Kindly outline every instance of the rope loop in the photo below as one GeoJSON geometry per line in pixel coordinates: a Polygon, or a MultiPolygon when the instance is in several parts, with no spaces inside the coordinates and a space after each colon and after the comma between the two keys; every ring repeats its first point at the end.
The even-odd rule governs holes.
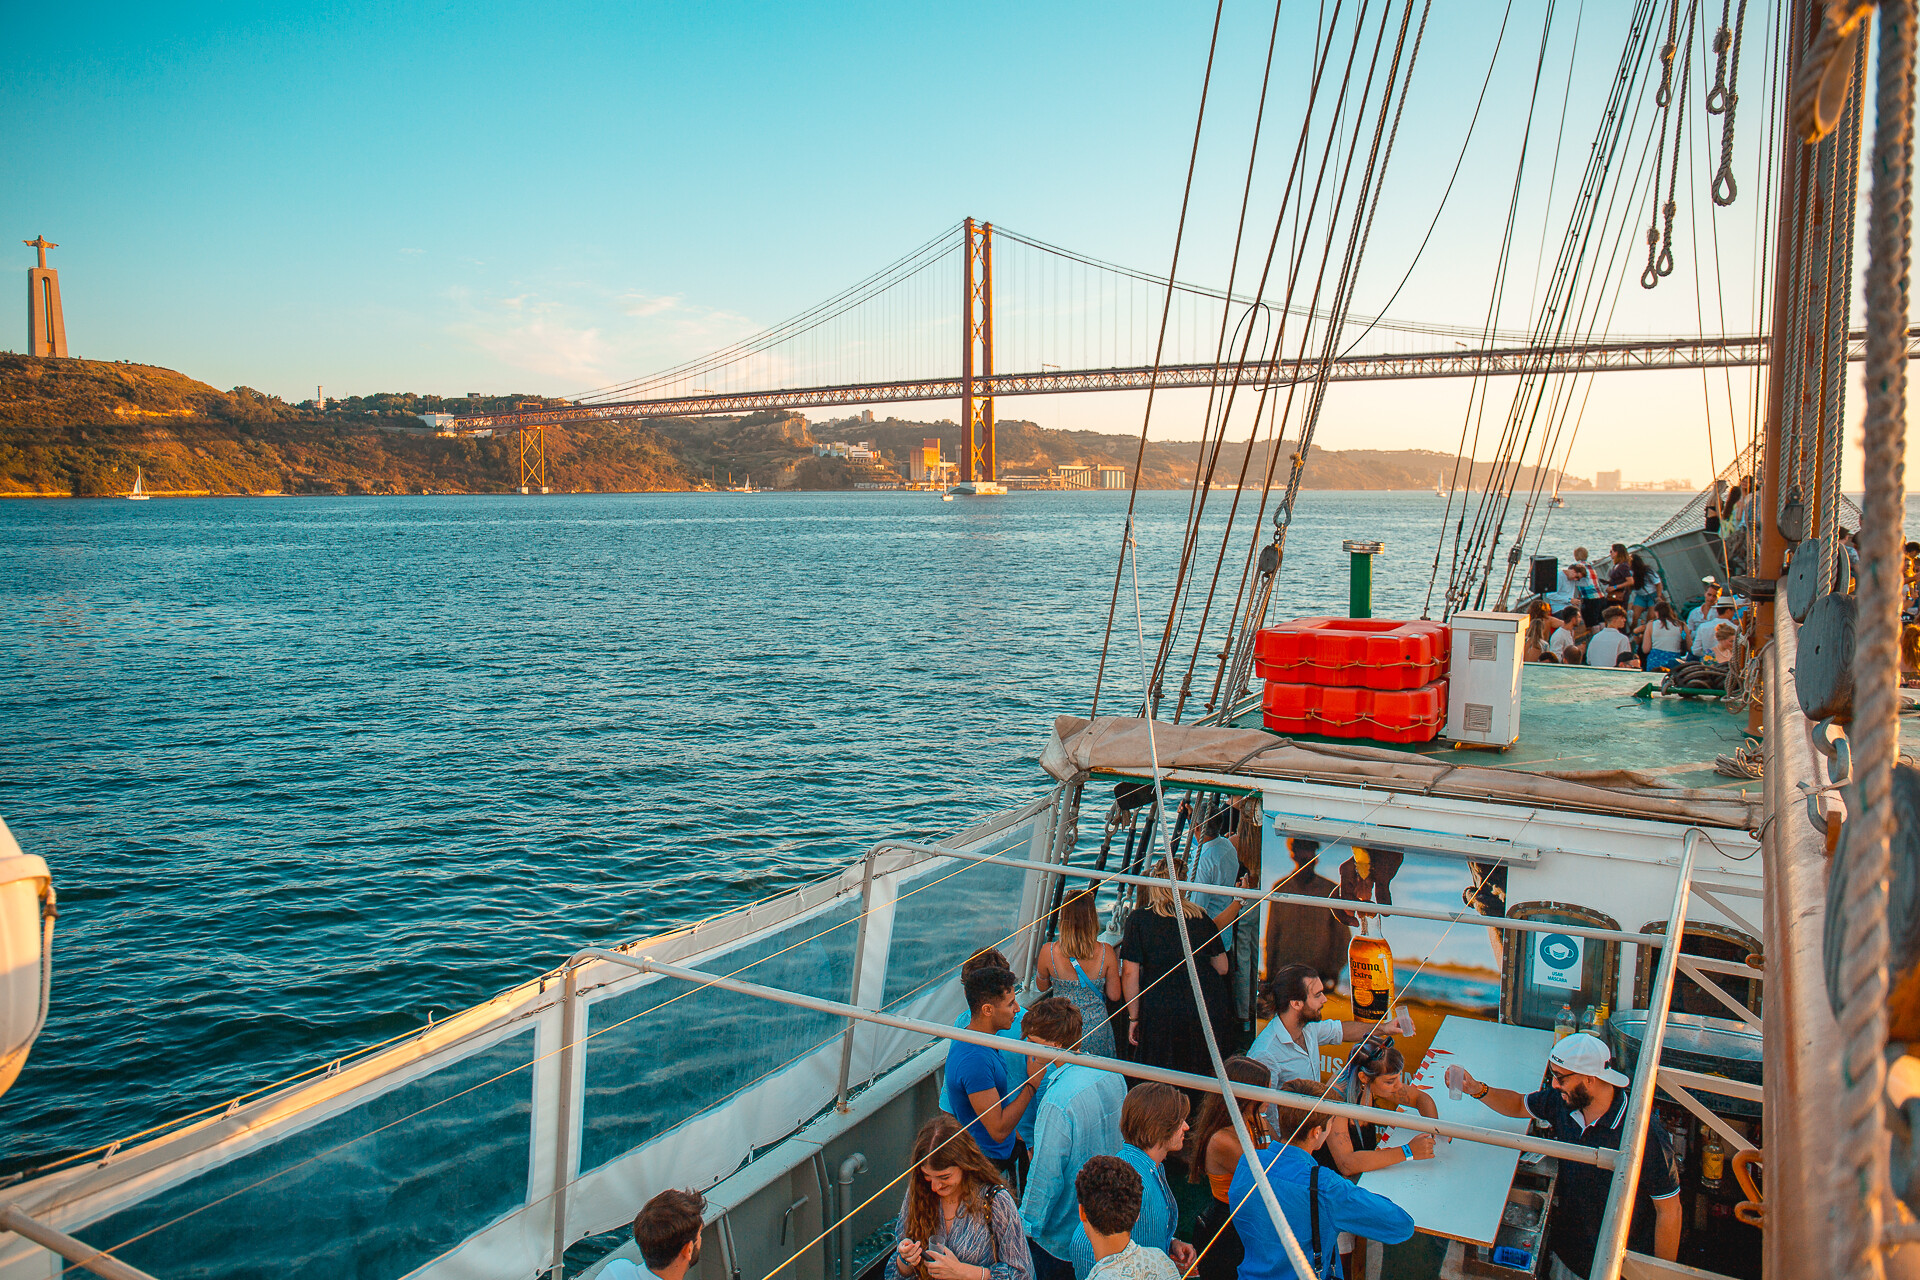
{"type": "Polygon", "coordinates": [[[1729,159],[1724,159],[1712,183],[1712,198],[1715,205],[1723,207],[1731,206],[1736,201],[1738,192],[1729,159]]]}
{"type": "Polygon", "coordinates": [[[1733,33],[1729,23],[1732,0],[1723,0],[1723,11],[1721,23],[1713,39],[1712,50],[1717,57],[1715,81],[1706,98],[1706,111],[1710,114],[1721,114],[1727,107],[1727,87],[1728,55],[1733,43],[1733,33]]]}
{"type": "Polygon", "coordinates": [[[1647,265],[1640,278],[1642,288],[1650,290],[1657,286],[1661,274],[1658,270],[1657,263],[1660,240],[1660,234],[1657,227],[1650,225],[1647,232],[1648,256],[1647,265]]]}
{"type": "Polygon", "coordinates": [[[1848,0],[1829,4],[1825,8],[1818,33],[1804,55],[1792,89],[1792,126],[1805,144],[1818,143],[1834,130],[1844,110],[1851,85],[1855,48],[1865,24],[1875,6],[1875,0],[1848,0]]]}
{"type": "Polygon", "coordinates": [[[1676,42],[1670,41],[1661,49],[1662,79],[1656,91],[1654,102],[1657,107],[1664,108],[1670,105],[1672,98],[1672,75],[1673,63],[1677,50],[1676,42]]]}

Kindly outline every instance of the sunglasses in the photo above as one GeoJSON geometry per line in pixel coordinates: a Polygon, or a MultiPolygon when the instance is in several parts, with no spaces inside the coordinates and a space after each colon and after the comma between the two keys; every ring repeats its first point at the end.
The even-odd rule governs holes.
{"type": "Polygon", "coordinates": [[[1548,1073],[1550,1083],[1557,1088],[1565,1081],[1573,1078],[1577,1074],[1550,1067],[1548,1073]]]}

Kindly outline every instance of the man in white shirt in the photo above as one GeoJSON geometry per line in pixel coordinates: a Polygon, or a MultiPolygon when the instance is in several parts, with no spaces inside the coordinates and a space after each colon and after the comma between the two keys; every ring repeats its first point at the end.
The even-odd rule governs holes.
{"type": "Polygon", "coordinates": [[[690,1267],[700,1259],[702,1229],[706,1204],[701,1193],[689,1190],[666,1190],[650,1199],[633,1221],[633,1234],[645,1269],[626,1258],[616,1257],[610,1260],[600,1274],[603,1280],[683,1280],[690,1267]]]}
{"type": "Polygon", "coordinates": [[[1559,627],[1549,635],[1547,647],[1561,664],[1580,662],[1581,652],[1578,647],[1577,638],[1572,628],[1581,613],[1577,607],[1569,606],[1554,615],[1559,621],[1559,627]]]}
{"type": "Polygon", "coordinates": [[[1716,647],[1718,626],[1723,622],[1732,624],[1736,607],[1732,599],[1721,598],[1715,602],[1714,611],[1694,628],[1692,642],[1692,655],[1703,659],[1712,655],[1716,647]]]}
{"type": "Polygon", "coordinates": [[[1413,1034],[1413,1028],[1393,1022],[1333,1021],[1322,1020],[1327,997],[1321,977],[1309,965],[1287,965],[1269,979],[1268,994],[1275,1014],[1247,1051],[1247,1055],[1270,1069],[1275,1088],[1291,1079],[1321,1080],[1320,1048],[1361,1039],[1376,1030],[1388,1034],[1413,1034]]]}
{"type": "Polygon", "coordinates": [[[1703,579],[1704,589],[1704,598],[1702,604],[1689,612],[1685,620],[1685,625],[1690,633],[1696,632],[1703,623],[1713,618],[1717,601],[1721,590],[1716,579],[1707,576],[1703,579]]]}
{"type": "Polygon", "coordinates": [[[1597,631],[1589,638],[1586,649],[1586,664],[1594,667],[1613,668],[1619,665],[1623,655],[1631,656],[1631,640],[1626,631],[1627,615],[1625,610],[1617,606],[1607,608],[1603,616],[1603,628],[1597,631]]]}

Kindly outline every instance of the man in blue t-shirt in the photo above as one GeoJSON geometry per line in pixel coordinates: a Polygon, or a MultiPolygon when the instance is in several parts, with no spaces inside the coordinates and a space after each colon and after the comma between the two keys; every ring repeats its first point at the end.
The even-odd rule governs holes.
{"type": "MultiPolygon", "coordinates": [[[[946,1066],[945,1102],[990,1160],[1004,1171],[1011,1172],[1015,1156],[1017,1125],[1035,1096],[1036,1082],[1028,1078],[1010,1093],[1008,1071],[1000,1050],[959,1040],[950,1042],[946,1066]]],[[[968,1029],[996,1036],[1012,1027],[1018,1010],[1018,984],[1011,971],[990,967],[976,970],[965,977],[964,985],[970,1016],[968,1029]]]]}
{"type": "MultiPolygon", "coordinates": [[[[1461,1068],[1458,1082],[1465,1092],[1505,1116],[1532,1118],[1552,1126],[1556,1140],[1604,1149],[1620,1149],[1630,1079],[1610,1066],[1611,1052],[1603,1040],[1583,1032],[1559,1039],[1548,1057],[1549,1086],[1529,1094],[1489,1087],[1461,1068]]],[[[1661,1124],[1649,1124],[1641,1162],[1627,1247],[1672,1262],[1677,1258],[1682,1225],[1678,1164],[1667,1132],[1661,1124]]],[[[1586,1163],[1562,1160],[1549,1246],[1569,1272],[1584,1278],[1591,1271],[1613,1173],[1586,1163]]]]}

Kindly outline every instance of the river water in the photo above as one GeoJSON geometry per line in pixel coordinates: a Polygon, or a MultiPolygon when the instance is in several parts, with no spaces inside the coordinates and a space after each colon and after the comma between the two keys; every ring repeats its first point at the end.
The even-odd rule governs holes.
{"type": "MultiPolygon", "coordinates": [[[[648,935],[815,878],[887,834],[950,831],[1045,789],[1034,759],[1055,714],[1087,711],[1128,495],[1036,493],[949,503],[923,493],[18,501],[0,508],[0,811],[23,849],[48,860],[61,900],[49,1024],[0,1114],[0,1156],[9,1167],[123,1136],[441,1017],[551,967],[576,948],[648,935]]],[[[1346,611],[1345,537],[1378,539],[1376,614],[1419,616],[1443,504],[1430,493],[1307,493],[1301,496],[1274,618],[1346,611]]],[[[1550,552],[1640,537],[1661,523],[1685,495],[1570,495],[1546,539],[1550,552]]],[[[1136,523],[1150,635],[1165,605],[1189,497],[1147,492],[1136,523]]],[[[1121,596],[1109,708],[1138,703],[1139,662],[1130,578],[1121,596]]]]}

